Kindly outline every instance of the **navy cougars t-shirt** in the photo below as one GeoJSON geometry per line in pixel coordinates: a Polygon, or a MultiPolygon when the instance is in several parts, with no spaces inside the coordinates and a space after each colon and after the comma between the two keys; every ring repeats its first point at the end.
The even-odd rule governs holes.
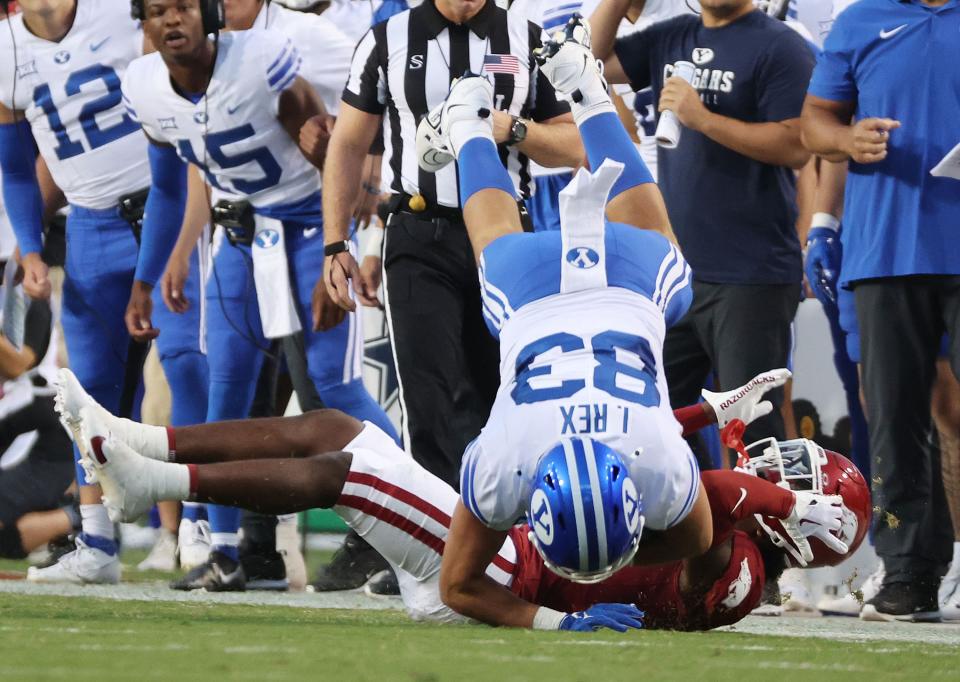
{"type": "MultiPolygon", "coordinates": [[[[794,170],[754,161],[690,129],[684,128],[677,149],[658,149],[658,179],[677,238],[697,281],[742,284],[783,284],[802,281],[801,252],[795,225],[797,215],[794,170]]],[[[759,11],[754,11],[721,28],[705,28],[698,16],[682,15],[617,40],[614,49],[635,90],[652,85],[656,104],[665,79],[671,76],[674,62],[685,60],[696,64],[695,86],[709,111],[750,123],[780,121],[799,117],[815,59],[802,37],[789,27],[759,11]]]]}

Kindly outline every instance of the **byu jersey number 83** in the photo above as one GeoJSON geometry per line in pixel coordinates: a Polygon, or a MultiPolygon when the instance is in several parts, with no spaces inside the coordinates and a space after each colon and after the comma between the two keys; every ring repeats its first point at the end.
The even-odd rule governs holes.
{"type": "Polygon", "coordinates": [[[204,170],[208,182],[219,192],[243,196],[258,208],[295,202],[319,191],[319,173],[305,159],[277,118],[280,94],[294,83],[303,60],[290,40],[271,30],[230,32],[220,35],[215,68],[206,96],[192,101],[173,90],[167,69],[159,53],[148,54],[132,63],[123,82],[124,104],[152,140],[174,146],[180,159],[204,170]]]}
{"type": "Polygon", "coordinates": [[[515,524],[524,514],[539,456],[563,438],[586,435],[615,449],[629,462],[631,478],[642,496],[646,526],[660,531],[679,523],[693,507],[700,482],[697,466],[669,404],[667,386],[662,367],[662,346],[667,326],[681,318],[691,303],[690,270],[677,249],[657,233],[615,223],[606,225],[601,247],[565,245],[560,232],[518,233],[501,237],[485,248],[481,261],[481,285],[487,326],[501,339],[501,385],[486,426],[465,453],[461,473],[461,496],[466,507],[483,523],[501,531],[515,524]],[[567,292],[562,269],[605,269],[600,286],[567,292]]]}
{"type": "Polygon", "coordinates": [[[121,196],[150,186],[145,140],[121,103],[121,81],[129,63],[142,54],[142,34],[138,24],[130,18],[129,5],[122,2],[99,0],[83,0],[77,3],[76,16],[69,31],[60,42],[47,41],[36,36],[25,27],[22,14],[14,15],[0,33],[0,103],[24,112],[34,138],[54,180],[71,204],[96,209],[113,207],[121,196]]]}

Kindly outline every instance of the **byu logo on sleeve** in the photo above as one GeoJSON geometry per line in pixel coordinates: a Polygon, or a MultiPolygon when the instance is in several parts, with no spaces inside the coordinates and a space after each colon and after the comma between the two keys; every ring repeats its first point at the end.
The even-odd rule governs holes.
{"type": "Polygon", "coordinates": [[[543,490],[538,488],[534,492],[531,501],[531,507],[534,511],[533,518],[533,529],[538,540],[544,545],[551,545],[554,537],[554,522],[549,502],[543,490]]]}
{"type": "Polygon", "coordinates": [[[567,262],[575,267],[582,269],[588,269],[597,265],[600,259],[596,251],[587,247],[573,247],[567,253],[565,257],[567,262]]]}

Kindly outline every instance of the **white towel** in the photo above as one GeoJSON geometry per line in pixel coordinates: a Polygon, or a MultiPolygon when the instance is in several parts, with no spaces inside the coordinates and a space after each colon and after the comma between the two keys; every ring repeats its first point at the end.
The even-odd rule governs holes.
{"type": "Polygon", "coordinates": [[[604,235],[605,229],[605,211],[608,194],[624,168],[623,164],[606,158],[595,174],[581,168],[572,180],[559,194],[562,248],[561,279],[561,294],[590,289],[605,288],[607,284],[604,235]]]}
{"type": "Polygon", "coordinates": [[[266,338],[281,338],[300,331],[301,325],[291,289],[283,226],[279,220],[256,215],[254,240],[251,248],[253,260],[254,276],[263,332],[266,338]]]}

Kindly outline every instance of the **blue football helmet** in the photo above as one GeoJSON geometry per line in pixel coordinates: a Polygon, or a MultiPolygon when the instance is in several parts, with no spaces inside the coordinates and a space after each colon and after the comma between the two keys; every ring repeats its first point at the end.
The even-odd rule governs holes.
{"type": "Polygon", "coordinates": [[[579,437],[561,440],[540,458],[527,513],[527,520],[530,527],[529,538],[550,570],[563,577],[579,583],[597,583],[631,562],[637,550],[644,522],[642,500],[631,478],[624,458],[605,444],[589,438],[579,437]]]}

